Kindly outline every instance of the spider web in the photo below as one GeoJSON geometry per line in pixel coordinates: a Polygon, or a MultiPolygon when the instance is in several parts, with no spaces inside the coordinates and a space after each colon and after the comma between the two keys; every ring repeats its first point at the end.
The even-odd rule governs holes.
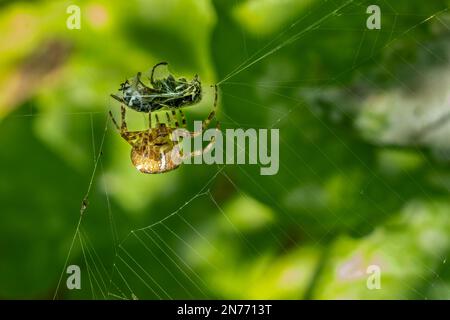
{"type": "MultiPolygon", "coordinates": [[[[228,253],[218,248],[206,223],[199,223],[205,217],[205,211],[199,218],[198,207],[205,208],[219,213],[213,217],[224,222],[229,237],[240,243],[250,257],[254,259],[264,258],[264,253],[255,245],[255,241],[243,232],[228,215],[227,210],[221,205],[215,184],[220,179],[232,186],[233,192],[245,198],[251,199],[227,171],[227,165],[218,166],[198,190],[185,199],[184,203],[172,212],[143,227],[132,230],[121,241],[117,232],[116,223],[106,180],[101,180],[108,211],[107,222],[110,228],[114,255],[111,266],[104,261],[110,261],[100,256],[90,233],[84,225],[84,219],[89,213],[89,196],[97,181],[98,175],[104,173],[103,152],[105,141],[111,132],[107,116],[100,142],[95,141],[93,118],[95,114],[89,112],[92,132],[92,146],[94,157],[92,174],[80,210],[80,214],[54,296],[58,298],[63,286],[66,267],[70,264],[74,247],[79,244],[87,276],[92,299],[164,299],[187,298],[227,298],[227,295],[222,296],[217,292],[211,292],[209,283],[214,280],[204,278],[199,271],[202,267],[221,271],[221,265],[214,264],[213,260],[226,261],[228,253]],[[154,266],[158,266],[158,273],[154,272],[154,266]],[[198,248],[205,248],[201,252],[198,248]]],[[[276,89],[295,84],[274,81],[252,84],[230,81],[234,78],[293,43],[301,40],[304,35],[321,29],[331,17],[352,17],[351,13],[343,12],[351,5],[359,6],[363,11],[358,14],[366,16],[364,1],[348,0],[300,32],[290,33],[304,17],[287,28],[258,51],[252,54],[239,65],[217,82],[223,89],[225,85],[261,88],[277,95],[276,89]]],[[[397,32],[395,24],[389,32],[392,38],[386,45],[378,48],[374,45],[371,55],[363,60],[359,59],[359,53],[366,37],[366,29],[363,29],[360,45],[355,53],[354,62],[350,67],[331,79],[324,79],[322,86],[317,87],[315,91],[319,92],[330,84],[340,84],[340,78],[357,69],[369,61],[377,63],[374,59],[379,52],[392,45],[399,39],[409,35],[412,30],[432,20],[439,20],[439,16],[448,10],[446,9],[425,17],[419,22],[404,30],[397,32]]],[[[282,251],[286,251],[285,246],[286,239],[295,241],[283,227],[277,224],[266,226],[265,230],[273,245],[282,251]]],[[[295,97],[283,96],[293,102],[293,106],[285,112],[272,108],[279,115],[270,127],[275,128],[284,122],[293,125],[290,115],[297,109],[304,107],[304,101],[295,97]]],[[[280,150],[284,149],[295,155],[299,162],[309,170],[311,174],[320,179],[320,174],[288,143],[281,138],[280,150]]],[[[366,165],[325,121],[317,117],[320,124],[336,138],[336,142],[344,147],[356,162],[366,165]]],[[[401,201],[407,201],[371,168],[366,167],[373,180],[379,181],[401,201]]],[[[433,275],[432,279],[422,279],[431,284],[441,278],[434,268],[413,257],[411,263],[418,264],[433,275]]],[[[304,233],[309,240],[315,239],[305,228],[279,205],[276,210],[288,217],[293,225],[304,233]]],[[[253,183],[255,188],[271,199],[271,192],[260,186],[244,168],[237,166],[238,170],[253,183]]],[[[224,118],[222,122],[236,127],[249,126],[253,124],[236,121],[221,108],[220,115],[224,118]]],[[[329,165],[345,176],[345,172],[311,139],[310,143],[317,148],[329,165]]],[[[365,195],[368,201],[381,212],[388,214],[378,202],[369,195],[365,195]]],[[[282,168],[290,173],[295,180],[301,183],[301,177],[286,166],[282,168]]],[[[406,291],[413,291],[422,298],[428,298],[405,282],[406,291]]],[[[326,208],[329,213],[335,216],[336,225],[341,218],[334,213],[332,209],[326,208]]],[[[396,20],[404,15],[392,9],[396,20]]],[[[316,80],[301,80],[301,84],[316,83],[316,80]]],[[[316,240],[311,244],[321,248],[321,239],[316,240]]],[[[246,101],[262,108],[271,108],[251,101],[246,101]]],[[[432,198],[426,189],[422,189],[424,197],[432,198]]],[[[409,176],[411,183],[418,184],[414,177],[409,176]]],[[[445,257],[435,256],[436,260],[445,261],[445,257]]],[[[244,97],[234,97],[244,101],[244,97]]],[[[317,224],[321,225],[321,221],[316,219],[317,224]]],[[[367,220],[368,225],[374,223],[367,220]]],[[[223,95],[229,94],[224,90],[223,95]]],[[[276,187],[284,188],[281,184],[276,187]]]]}

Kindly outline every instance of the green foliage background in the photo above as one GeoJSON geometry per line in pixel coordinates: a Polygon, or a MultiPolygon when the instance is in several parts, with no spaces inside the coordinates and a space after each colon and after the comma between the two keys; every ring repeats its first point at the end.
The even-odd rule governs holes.
{"type": "MultiPolygon", "coordinates": [[[[188,298],[361,299],[450,299],[450,274],[447,259],[450,248],[450,172],[449,163],[450,63],[449,1],[352,1],[336,14],[328,14],[346,1],[292,0],[279,1],[261,0],[154,0],[100,1],[6,1],[0,2],[0,146],[0,298],[53,299],[79,217],[80,204],[86,192],[103,138],[102,153],[93,181],[89,202],[68,263],[82,266],[82,291],[65,290],[65,274],[56,298],[188,298]],[[109,96],[125,78],[150,68],[159,61],[169,61],[171,72],[188,77],[199,74],[207,92],[201,104],[186,110],[188,121],[205,118],[211,108],[212,96],[209,85],[221,81],[245,60],[253,64],[221,84],[218,118],[224,128],[280,128],[280,170],[276,176],[260,176],[258,166],[185,166],[173,172],[155,176],[139,174],[129,162],[129,148],[109,123],[106,112],[120,107],[109,96]],[[366,30],[367,6],[376,3],[382,8],[382,30],[366,30]],[[81,30],[66,29],[67,7],[73,3],[81,7],[81,30]],[[381,290],[369,290],[366,284],[370,264],[381,267],[381,290]],[[129,231],[152,225],[176,212],[163,222],[135,233],[129,231]]],[[[137,130],[145,124],[143,116],[129,112],[130,126],[137,130]]]]}

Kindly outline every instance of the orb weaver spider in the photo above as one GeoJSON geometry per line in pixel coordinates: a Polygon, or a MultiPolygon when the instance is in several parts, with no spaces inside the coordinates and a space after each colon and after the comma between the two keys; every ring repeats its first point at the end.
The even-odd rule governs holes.
{"type": "Polygon", "coordinates": [[[198,103],[202,99],[201,83],[197,74],[190,82],[184,78],[175,79],[171,73],[167,78],[155,80],[154,76],[155,70],[159,67],[168,65],[168,62],[160,62],[153,67],[149,79],[151,87],[148,86],[141,81],[142,75],[140,71],[131,81],[127,80],[122,84],[118,91],[122,92],[122,97],[112,94],[110,95],[116,100],[139,112],[150,112],[165,109],[173,109],[180,108],[198,103]]]}
{"type": "MultiPolygon", "coordinates": [[[[126,108],[121,104],[121,126],[118,125],[111,111],[109,113],[114,125],[119,132],[122,138],[132,146],[131,153],[131,159],[132,163],[140,172],[151,174],[164,173],[175,169],[179,167],[181,163],[180,159],[174,159],[174,155],[173,150],[178,151],[174,154],[182,159],[200,155],[211,150],[215,143],[214,137],[207,146],[201,150],[197,150],[191,153],[184,155],[182,150],[180,150],[181,137],[174,139],[173,134],[180,126],[176,116],[176,112],[173,108],[170,115],[166,110],[167,125],[159,121],[158,114],[155,114],[156,123],[156,127],[152,127],[152,117],[150,112],[148,113],[149,129],[140,131],[128,131],[126,120],[126,108]]],[[[214,86],[215,92],[213,109],[208,116],[202,123],[202,128],[200,132],[188,132],[187,137],[192,138],[202,134],[204,130],[208,127],[211,121],[215,116],[218,97],[217,86],[214,86]]],[[[186,128],[186,119],[182,109],[179,108],[178,111],[181,117],[182,123],[182,128],[186,128]]],[[[220,130],[220,124],[217,120],[216,130],[220,130]]]]}

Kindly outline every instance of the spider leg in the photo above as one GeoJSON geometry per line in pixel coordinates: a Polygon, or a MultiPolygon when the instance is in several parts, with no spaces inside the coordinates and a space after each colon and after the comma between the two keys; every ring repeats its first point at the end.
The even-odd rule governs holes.
{"type": "Polygon", "coordinates": [[[157,127],[160,123],[159,118],[157,113],[156,115],[155,113],[155,115],[157,127]]]}
{"type": "Polygon", "coordinates": [[[120,129],[111,111],[109,111],[109,115],[114,125],[119,132],[120,132],[120,129]]]}
{"type": "Polygon", "coordinates": [[[121,134],[124,133],[128,131],[127,126],[125,119],[126,111],[125,106],[124,108],[122,104],[121,106],[121,124],[120,128],[119,126],[113,115],[111,111],[109,111],[109,115],[112,120],[114,125],[116,128],[121,134]]]}
{"type": "Polygon", "coordinates": [[[175,110],[170,108],[172,107],[165,105],[161,105],[164,107],[168,109],[171,109],[171,112],[172,118],[170,115],[167,111],[165,113],[167,121],[167,123],[169,127],[173,127],[172,122],[174,120],[175,128],[179,128],[179,124],[178,119],[177,119],[175,110]]]}
{"type": "MultiPolygon", "coordinates": [[[[211,121],[215,116],[217,106],[218,96],[217,86],[215,84],[214,86],[215,90],[215,94],[214,101],[213,109],[208,116],[208,118],[203,121],[202,124],[202,130],[199,132],[191,132],[191,134],[190,136],[194,138],[202,134],[209,125],[211,121]]],[[[217,121],[216,128],[218,130],[220,130],[220,123],[221,122],[217,121]]]]}
{"type": "Polygon", "coordinates": [[[207,119],[203,121],[202,126],[202,131],[204,131],[209,125],[211,121],[215,116],[217,106],[218,98],[218,92],[217,85],[214,85],[215,92],[213,108],[209,115],[207,119]]]}
{"type": "Polygon", "coordinates": [[[191,158],[194,157],[210,152],[213,147],[214,147],[215,143],[215,137],[213,137],[208,145],[204,148],[200,150],[196,150],[188,154],[183,156],[183,160],[187,158],[191,158]]]}
{"type": "MultiPolygon", "coordinates": [[[[195,157],[200,155],[203,154],[208,153],[212,149],[215,144],[215,137],[214,135],[208,145],[204,148],[200,150],[196,150],[190,153],[183,156],[183,160],[189,158],[195,157]]],[[[191,138],[197,136],[197,135],[202,133],[203,132],[198,133],[196,132],[192,132],[190,136],[191,138]]],[[[220,123],[217,123],[217,125],[216,130],[220,131],[220,123]]]]}
{"type": "Polygon", "coordinates": [[[212,149],[215,144],[215,137],[213,137],[213,138],[207,146],[202,150],[199,151],[203,154],[206,153],[208,153],[212,149]]]}
{"type": "Polygon", "coordinates": [[[172,116],[172,120],[173,119],[175,124],[175,128],[179,129],[177,128],[179,128],[179,124],[176,114],[175,110],[172,109],[171,112],[172,116]]]}
{"type": "Polygon", "coordinates": [[[125,117],[126,119],[126,109],[122,104],[121,107],[121,132],[126,132],[128,131],[126,122],[125,117]]]}
{"type": "MultiPolygon", "coordinates": [[[[182,123],[182,127],[185,128],[186,128],[187,124],[186,126],[186,118],[184,113],[181,108],[179,110],[178,108],[181,117],[182,123]]],[[[175,112],[173,109],[172,113],[174,114],[175,112]]]]}
{"type": "Polygon", "coordinates": [[[154,85],[155,87],[154,74],[154,73],[157,67],[165,65],[169,65],[168,64],[167,62],[161,62],[157,64],[152,68],[152,70],[150,80],[150,81],[153,87],[154,85]]]}
{"type": "Polygon", "coordinates": [[[128,143],[134,146],[136,139],[138,139],[140,134],[140,132],[129,132],[127,129],[127,125],[125,119],[125,109],[122,105],[121,108],[121,127],[119,127],[119,126],[113,115],[111,111],[109,111],[109,115],[113,123],[116,128],[120,133],[121,137],[125,139],[128,143]]]}
{"type": "Polygon", "coordinates": [[[152,120],[151,111],[149,111],[148,116],[148,120],[149,130],[153,129],[152,128],[152,120]]]}
{"type": "Polygon", "coordinates": [[[109,117],[110,116],[113,123],[117,130],[118,131],[120,132],[120,136],[127,141],[130,145],[135,146],[136,144],[142,136],[142,132],[140,131],[136,131],[132,132],[128,131],[127,124],[125,120],[125,114],[126,110],[125,107],[121,106],[121,125],[120,129],[119,126],[110,109],[109,113],[109,117]]]}
{"type": "Polygon", "coordinates": [[[172,127],[172,120],[168,112],[165,112],[166,120],[167,118],[167,123],[169,127],[172,127]]]}

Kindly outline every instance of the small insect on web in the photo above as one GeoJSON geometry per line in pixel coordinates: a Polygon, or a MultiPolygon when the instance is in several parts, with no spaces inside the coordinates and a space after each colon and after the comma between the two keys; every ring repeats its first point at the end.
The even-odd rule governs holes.
{"type": "MultiPolygon", "coordinates": [[[[172,109],[170,114],[166,110],[165,115],[167,119],[167,123],[161,123],[157,114],[155,114],[156,126],[152,128],[152,117],[151,112],[148,113],[149,127],[147,130],[137,131],[128,131],[126,120],[126,108],[121,104],[121,123],[120,128],[110,110],[109,114],[115,126],[120,133],[121,137],[132,146],[131,155],[131,160],[133,164],[140,172],[152,174],[168,172],[179,167],[181,163],[185,158],[194,157],[210,151],[215,143],[214,137],[204,149],[195,151],[184,155],[180,145],[183,138],[193,138],[200,135],[209,125],[215,115],[218,97],[217,87],[214,85],[215,93],[213,109],[208,116],[202,123],[202,130],[198,132],[183,131],[184,135],[180,137],[173,133],[180,128],[177,116],[176,110],[172,109]]],[[[182,120],[182,128],[186,130],[186,118],[181,108],[177,108],[182,120]]],[[[217,131],[220,127],[220,123],[217,121],[217,131]]]]}
{"type": "Polygon", "coordinates": [[[123,82],[118,90],[121,92],[122,97],[112,94],[110,95],[116,100],[139,112],[150,112],[160,110],[176,109],[196,104],[201,100],[202,96],[201,83],[197,74],[190,82],[184,78],[176,79],[171,73],[167,78],[157,79],[154,78],[155,70],[159,67],[168,65],[168,62],[160,62],[153,67],[149,78],[150,86],[146,85],[142,80],[142,74],[139,72],[133,79],[123,82]]]}

